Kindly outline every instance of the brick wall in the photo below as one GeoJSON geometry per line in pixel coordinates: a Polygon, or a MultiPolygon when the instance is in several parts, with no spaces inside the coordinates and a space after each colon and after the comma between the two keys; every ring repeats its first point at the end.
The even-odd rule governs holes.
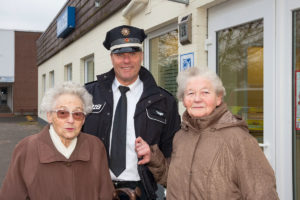
{"type": "Polygon", "coordinates": [[[38,89],[37,68],[37,59],[36,40],[40,37],[41,33],[37,32],[26,32],[16,31],[15,34],[15,80],[13,88],[13,112],[16,114],[23,114],[32,113],[36,114],[37,110],[38,103],[37,98],[38,100],[38,92],[37,87],[38,89]]]}

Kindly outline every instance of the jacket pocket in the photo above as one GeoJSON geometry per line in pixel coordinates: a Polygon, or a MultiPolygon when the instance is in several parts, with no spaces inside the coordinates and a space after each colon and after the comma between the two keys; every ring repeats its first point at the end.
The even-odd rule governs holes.
{"type": "Polygon", "coordinates": [[[166,117],[166,113],[163,111],[153,108],[146,108],[146,112],[147,116],[150,120],[153,120],[163,124],[166,124],[167,122],[166,117]]]}

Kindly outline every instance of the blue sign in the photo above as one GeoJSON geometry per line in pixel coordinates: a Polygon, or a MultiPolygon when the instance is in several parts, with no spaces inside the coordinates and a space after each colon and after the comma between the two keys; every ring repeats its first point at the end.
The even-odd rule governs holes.
{"type": "Polygon", "coordinates": [[[60,38],[65,38],[75,27],[75,7],[72,7],[68,6],[58,18],[57,21],[57,37],[60,38]]]}
{"type": "Polygon", "coordinates": [[[189,53],[180,55],[180,71],[183,71],[190,67],[193,67],[194,65],[194,53],[193,52],[189,53]]]}

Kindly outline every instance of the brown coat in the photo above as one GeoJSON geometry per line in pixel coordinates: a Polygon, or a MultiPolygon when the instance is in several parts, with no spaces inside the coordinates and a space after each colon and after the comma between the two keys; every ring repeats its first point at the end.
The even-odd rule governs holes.
{"type": "Polygon", "coordinates": [[[105,148],[101,141],[94,136],[82,133],[79,134],[76,146],[69,160],[57,151],[50,137],[48,125],[40,133],[25,138],[15,148],[9,169],[0,191],[0,200],[23,200],[27,199],[34,200],[68,200],[112,200],[113,187],[109,172],[105,148]]]}
{"type": "Polygon", "coordinates": [[[276,188],[276,183],[274,173],[258,144],[255,138],[249,134],[246,123],[232,114],[227,109],[227,107],[223,102],[210,116],[199,119],[191,119],[187,112],[184,113],[181,130],[176,133],[173,143],[173,151],[169,168],[160,151],[156,146],[152,146],[153,155],[149,164],[150,169],[160,183],[165,184],[167,179],[167,199],[174,200],[238,200],[242,199],[253,200],[269,200],[278,199],[276,188]]]}

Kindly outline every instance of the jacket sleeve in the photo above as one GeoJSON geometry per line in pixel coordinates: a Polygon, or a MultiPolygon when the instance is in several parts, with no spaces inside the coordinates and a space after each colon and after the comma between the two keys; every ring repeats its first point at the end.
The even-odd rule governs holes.
{"type": "Polygon", "coordinates": [[[157,182],[162,185],[166,187],[167,185],[167,178],[168,174],[169,162],[170,159],[166,159],[160,150],[157,145],[154,145],[150,147],[151,151],[151,159],[149,163],[148,162],[148,167],[157,182]]]}
{"type": "Polygon", "coordinates": [[[263,152],[260,148],[255,138],[249,135],[249,137],[244,138],[237,143],[238,148],[234,150],[236,155],[235,164],[236,162],[236,170],[238,174],[237,183],[240,190],[244,199],[253,200],[272,200],[279,199],[276,190],[276,182],[274,172],[263,152]]]}
{"type": "Polygon", "coordinates": [[[178,108],[177,103],[174,98],[173,96],[170,96],[168,100],[168,104],[169,110],[168,114],[167,123],[163,130],[163,132],[161,136],[159,147],[164,156],[167,158],[171,157],[172,149],[173,138],[176,132],[180,129],[180,125],[181,121],[180,116],[178,112],[178,108]]]}
{"type": "Polygon", "coordinates": [[[23,172],[25,160],[26,145],[25,145],[21,141],[21,144],[18,144],[14,150],[10,165],[7,173],[2,185],[0,192],[0,199],[12,199],[24,200],[29,199],[29,198],[26,185],[25,184],[23,177],[23,172]]]}

